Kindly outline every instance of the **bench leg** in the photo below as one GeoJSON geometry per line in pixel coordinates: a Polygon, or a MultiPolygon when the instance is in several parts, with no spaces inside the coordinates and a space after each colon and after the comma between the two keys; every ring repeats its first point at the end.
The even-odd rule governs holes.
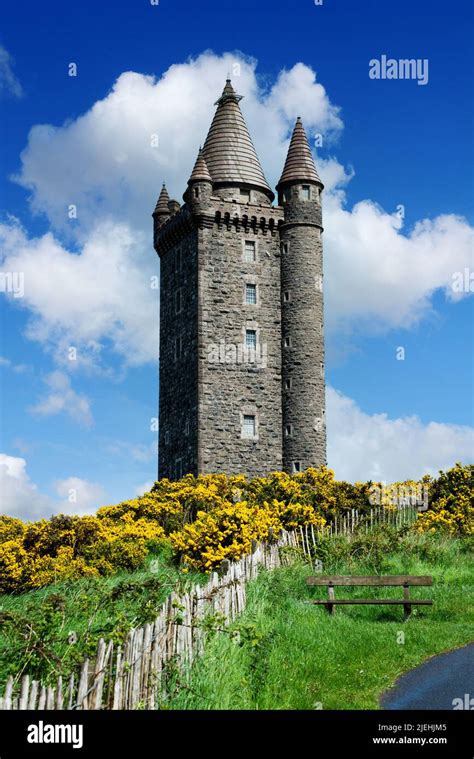
{"type": "Polygon", "coordinates": [[[328,586],[328,602],[326,605],[326,609],[328,610],[329,614],[333,614],[334,612],[334,604],[330,602],[335,599],[334,587],[332,586],[328,586]]]}
{"type": "MultiPolygon", "coordinates": [[[[409,603],[405,603],[404,606],[404,620],[408,619],[411,613],[411,604],[409,603]]],[[[403,586],[404,600],[408,602],[410,599],[409,592],[409,588],[408,584],[403,586]]]]}

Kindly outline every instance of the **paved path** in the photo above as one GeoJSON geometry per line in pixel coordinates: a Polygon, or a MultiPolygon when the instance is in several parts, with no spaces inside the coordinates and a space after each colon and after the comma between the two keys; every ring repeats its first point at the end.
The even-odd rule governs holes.
{"type": "MultiPolygon", "coordinates": [[[[395,710],[401,709],[416,710],[424,709],[441,710],[453,710],[453,699],[472,700],[470,708],[474,710],[474,643],[456,650],[434,657],[400,677],[392,688],[383,695],[381,701],[381,708],[395,710]]],[[[465,703],[463,708],[469,708],[465,703]]]]}

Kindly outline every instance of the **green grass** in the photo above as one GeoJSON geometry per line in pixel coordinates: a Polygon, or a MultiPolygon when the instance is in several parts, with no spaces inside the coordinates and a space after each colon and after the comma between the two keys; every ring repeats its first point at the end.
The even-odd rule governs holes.
{"type": "MultiPolygon", "coordinates": [[[[203,657],[196,662],[188,679],[177,680],[169,709],[378,709],[380,695],[405,671],[415,667],[428,657],[467,643],[472,639],[474,618],[473,603],[474,571],[467,540],[394,532],[387,529],[372,536],[362,536],[354,540],[338,539],[322,544],[319,554],[325,574],[429,574],[435,579],[433,588],[413,588],[412,597],[433,598],[433,607],[415,607],[408,621],[403,621],[403,606],[339,606],[332,617],[324,609],[310,604],[311,597],[325,597],[326,589],[306,588],[305,577],[313,571],[302,563],[263,574],[249,586],[247,611],[228,631],[240,630],[240,644],[229,634],[217,631],[208,644],[203,657]]],[[[335,597],[401,597],[402,588],[337,588],[335,597]]]]}
{"type": "Polygon", "coordinates": [[[142,569],[132,572],[121,572],[109,577],[85,579],[59,583],[20,595],[0,595],[0,688],[9,676],[23,672],[47,682],[53,682],[59,674],[66,676],[76,671],[86,656],[94,656],[99,638],[122,642],[131,627],[142,625],[155,619],[163,602],[173,590],[184,590],[189,583],[202,581],[204,576],[183,574],[173,565],[169,556],[164,553],[149,557],[142,569]]]}

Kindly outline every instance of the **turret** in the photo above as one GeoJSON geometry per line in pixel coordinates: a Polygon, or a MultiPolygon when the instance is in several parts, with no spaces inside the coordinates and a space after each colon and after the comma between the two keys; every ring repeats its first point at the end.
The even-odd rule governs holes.
{"type": "Polygon", "coordinates": [[[283,172],[277,187],[279,204],[284,209],[284,220],[280,228],[281,253],[282,331],[282,360],[283,466],[286,471],[293,472],[326,463],[325,387],[324,370],[322,225],[321,202],[322,183],[318,175],[301,119],[297,117],[283,172]]]}
{"type": "Polygon", "coordinates": [[[212,193],[212,179],[201,148],[200,149],[194,167],[188,182],[188,186],[183,196],[183,198],[188,205],[192,213],[199,216],[209,209],[212,193]]]}

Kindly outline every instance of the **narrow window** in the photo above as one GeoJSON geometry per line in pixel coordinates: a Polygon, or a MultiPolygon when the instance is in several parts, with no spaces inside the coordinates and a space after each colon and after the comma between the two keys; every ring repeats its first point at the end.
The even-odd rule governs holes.
{"type": "Polygon", "coordinates": [[[284,294],[284,300],[285,302],[289,302],[290,300],[290,291],[285,291],[284,294]]]}
{"type": "Polygon", "coordinates": [[[287,243],[282,243],[281,247],[281,251],[283,254],[287,254],[289,250],[289,244],[287,243]]]}
{"type": "Polygon", "coordinates": [[[185,435],[188,436],[190,431],[190,424],[188,418],[185,423],[184,432],[185,435]]]}
{"type": "Polygon", "coordinates": [[[175,359],[180,359],[183,354],[183,339],[181,335],[175,339],[175,359]]]}
{"type": "Polygon", "coordinates": [[[301,472],[301,462],[299,461],[294,461],[292,464],[292,469],[293,473],[301,472]]]}
{"type": "Polygon", "coordinates": [[[256,420],[255,415],[247,415],[247,414],[243,416],[242,433],[242,438],[254,438],[256,434],[256,420]]]}
{"type": "Polygon", "coordinates": [[[250,263],[255,262],[256,256],[255,241],[245,240],[244,247],[244,261],[250,263]]]}
{"type": "Polygon", "coordinates": [[[248,284],[247,282],[245,289],[245,300],[246,304],[256,305],[257,301],[257,288],[256,284],[248,284]]]}
{"type": "Polygon", "coordinates": [[[283,197],[283,203],[287,203],[290,199],[290,195],[289,191],[284,191],[283,194],[282,199],[283,197]]]}
{"type": "Polygon", "coordinates": [[[290,390],[292,386],[292,380],[289,378],[285,380],[285,389],[290,390]]]}
{"type": "Polygon", "coordinates": [[[291,347],[291,337],[287,336],[284,339],[284,346],[287,347],[291,347]]]}
{"type": "Polygon", "coordinates": [[[182,290],[178,289],[175,294],[175,310],[176,314],[179,314],[182,310],[183,301],[182,294],[182,290]]]}
{"type": "Polygon", "coordinates": [[[169,431],[165,431],[164,439],[165,445],[169,445],[170,438],[169,431]]]}
{"type": "Polygon", "coordinates": [[[252,329],[247,329],[245,333],[245,346],[247,349],[251,349],[255,350],[257,346],[257,335],[256,330],[252,329]]]}
{"type": "Polygon", "coordinates": [[[293,434],[293,425],[291,424],[287,424],[285,427],[285,436],[287,437],[291,437],[293,434]]]}
{"type": "Polygon", "coordinates": [[[195,187],[194,190],[194,195],[197,199],[199,196],[199,187],[195,187]]]}
{"type": "Polygon", "coordinates": [[[310,200],[310,186],[308,185],[302,185],[302,199],[305,200],[310,200]]]}

